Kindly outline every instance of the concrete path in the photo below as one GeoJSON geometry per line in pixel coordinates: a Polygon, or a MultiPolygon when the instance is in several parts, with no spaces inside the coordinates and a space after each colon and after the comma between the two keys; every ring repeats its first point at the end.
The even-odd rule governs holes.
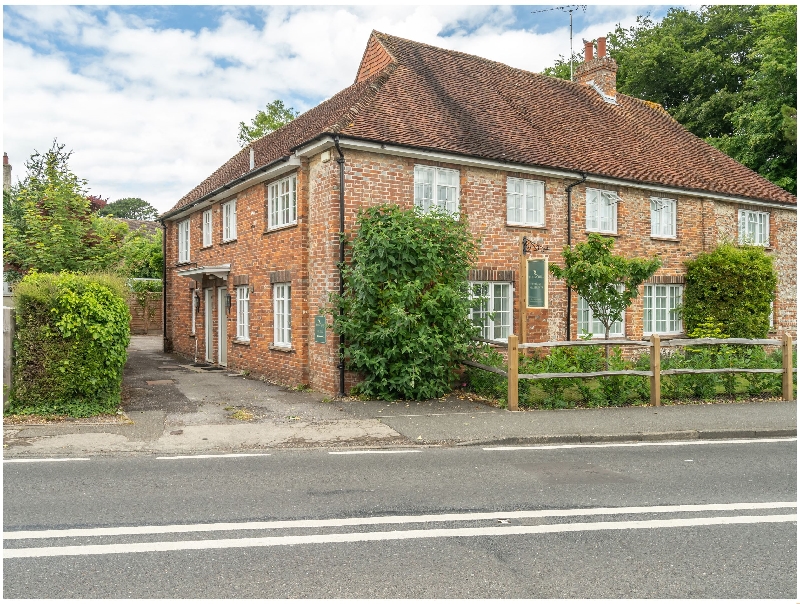
{"type": "Polygon", "coordinates": [[[719,404],[511,412],[457,397],[421,402],[339,401],[318,393],[296,391],[224,370],[206,369],[178,356],[161,352],[161,337],[132,336],[124,382],[123,407],[125,413],[117,423],[100,423],[90,420],[56,424],[4,426],[4,457],[25,457],[117,453],[150,453],[168,455],[254,451],[280,447],[372,447],[426,445],[512,444],[560,442],[588,442],[796,436],[796,404],[778,401],[719,404]]]}

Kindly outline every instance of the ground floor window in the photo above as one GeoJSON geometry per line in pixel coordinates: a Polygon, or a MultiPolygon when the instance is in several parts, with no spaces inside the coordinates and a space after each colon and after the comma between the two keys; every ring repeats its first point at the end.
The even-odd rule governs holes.
{"type": "Polygon", "coordinates": [[[683,286],[679,285],[667,284],[669,285],[644,285],[644,299],[643,330],[645,334],[677,334],[683,331],[682,320],[680,314],[680,309],[682,302],[683,286]]]}
{"type": "Polygon", "coordinates": [[[510,283],[496,282],[470,282],[472,302],[471,317],[474,324],[480,326],[482,331],[482,337],[489,340],[506,341],[511,332],[512,318],[512,287],[510,283]]]}
{"type": "Polygon", "coordinates": [[[287,347],[291,346],[291,285],[288,283],[280,283],[273,286],[274,308],[274,345],[287,347]]]}
{"type": "Polygon", "coordinates": [[[249,293],[250,295],[249,285],[236,287],[237,303],[237,339],[242,340],[249,340],[249,326],[250,322],[249,311],[249,293]]]}
{"type": "MultiPolygon", "coordinates": [[[[595,337],[605,337],[605,328],[601,322],[595,318],[591,309],[584,298],[579,296],[578,301],[578,331],[580,335],[586,334],[590,334],[595,337]]],[[[624,312],[621,319],[613,323],[610,327],[610,337],[624,337],[624,312]]]]}

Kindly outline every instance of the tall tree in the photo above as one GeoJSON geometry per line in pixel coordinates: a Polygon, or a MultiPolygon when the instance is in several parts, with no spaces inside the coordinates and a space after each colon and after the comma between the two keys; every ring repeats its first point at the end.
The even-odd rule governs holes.
{"type": "Polygon", "coordinates": [[[106,205],[97,212],[99,216],[111,216],[117,218],[121,218],[139,220],[155,220],[158,215],[158,211],[150,204],[144,200],[139,198],[122,198],[106,205]]]}
{"type": "MultiPolygon", "coordinates": [[[[672,7],[659,24],[647,16],[639,16],[636,25],[626,29],[618,26],[608,37],[609,54],[618,62],[617,89],[622,93],[658,103],[680,123],[693,133],[766,178],[793,193],[797,192],[796,127],[797,88],[797,8],[792,5],[737,6],[715,5],[693,10],[672,7]]],[[[568,78],[568,64],[560,57],[554,66],[545,70],[546,75],[568,78]]]]}
{"type": "Polygon", "coordinates": [[[256,140],[280,128],[295,119],[300,114],[291,107],[286,108],[282,100],[276,100],[266,105],[266,111],[260,109],[251,121],[249,126],[242,122],[239,123],[238,143],[243,147],[256,140]]]}
{"type": "Polygon", "coordinates": [[[68,162],[71,152],[64,152],[64,145],[54,141],[51,149],[44,153],[35,152],[26,163],[27,174],[23,181],[13,187],[7,203],[9,211],[4,214],[4,261],[11,271],[20,275],[33,269],[43,272],[56,272],[64,270],[83,272],[114,269],[119,263],[121,244],[128,226],[93,215],[85,189],[86,182],[69,171],[68,162]]]}

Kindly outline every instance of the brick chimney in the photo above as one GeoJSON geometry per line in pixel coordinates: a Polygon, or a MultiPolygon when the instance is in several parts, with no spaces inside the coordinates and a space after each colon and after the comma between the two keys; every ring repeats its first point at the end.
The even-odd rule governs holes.
{"type": "Polygon", "coordinates": [[[10,165],[7,153],[4,153],[3,158],[3,190],[6,191],[10,190],[11,186],[11,165],[10,165]]]}
{"type": "Polygon", "coordinates": [[[576,82],[593,87],[602,97],[607,102],[616,104],[616,79],[617,65],[615,60],[606,54],[606,37],[599,37],[597,41],[597,55],[594,59],[592,42],[585,42],[585,61],[576,67],[574,78],[576,82]]]}

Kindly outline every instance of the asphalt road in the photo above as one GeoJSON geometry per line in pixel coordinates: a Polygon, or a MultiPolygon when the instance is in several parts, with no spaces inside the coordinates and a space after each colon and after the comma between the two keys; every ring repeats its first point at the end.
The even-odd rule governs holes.
{"type": "Polygon", "coordinates": [[[796,439],[773,441],[588,446],[419,448],[406,452],[302,451],[282,450],[259,456],[159,459],[154,456],[91,457],[84,461],[4,462],[4,598],[224,598],[228,597],[469,598],[797,598],[796,439]]]}

